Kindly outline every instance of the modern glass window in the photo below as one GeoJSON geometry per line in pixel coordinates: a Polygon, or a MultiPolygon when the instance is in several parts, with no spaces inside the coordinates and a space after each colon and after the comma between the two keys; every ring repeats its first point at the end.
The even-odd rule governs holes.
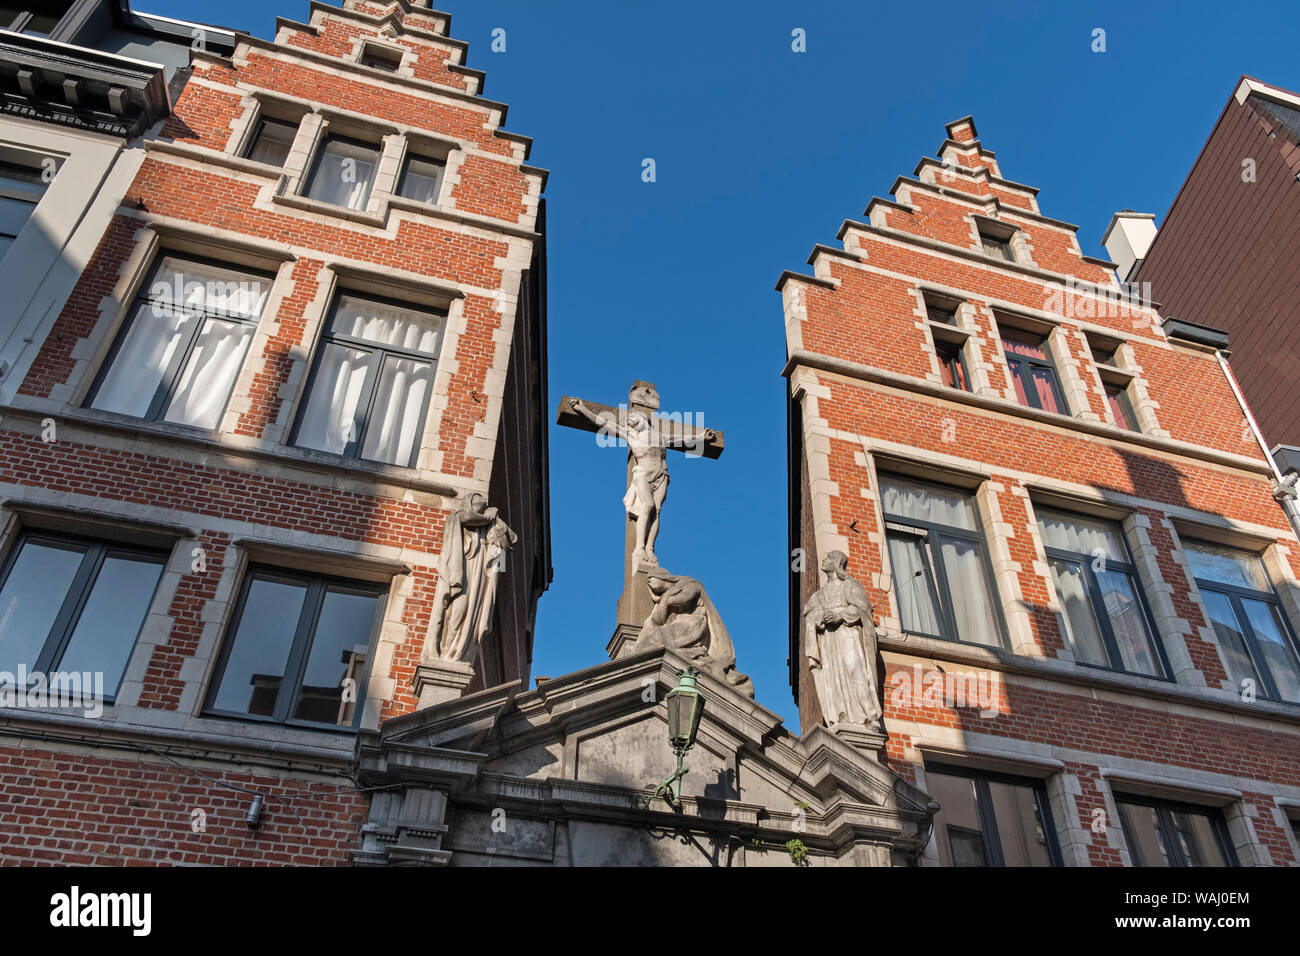
{"type": "Polygon", "coordinates": [[[114,697],[150,606],[167,557],[164,552],[34,531],[22,533],[0,572],[0,670],[16,675],[20,666],[31,673],[81,672],[102,673],[105,696],[114,697]]]}
{"type": "Polygon", "coordinates": [[[943,382],[946,386],[967,391],[971,391],[960,347],[954,344],[936,342],[936,352],[941,371],[943,382]]]}
{"type": "Polygon", "coordinates": [[[1077,661],[1092,666],[1163,678],[1167,673],[1133,567],[1118,526],[1100,520],[1040,509],[1037,520],[1069,639],[1077,661]]]}
{"type": "Polygon", "coordinates": [[[344,293],[338,298],[320,348],[295,436],[297,446],[414,468],[420,447],[443,324],[443,316],[382,300],[344,293]]]}
{"type": "Polygon", "coordinates": [[[1037,780],[947,768],[926,768],[926,789],[942,807],[935,819],[936,840],[941,864],[954,867],[1042,867],[1062,865],[1044,785],[1037,780]]]}
{"type": "Polygon", "coordinates": [[[985,546],[973,496],[958,491],[890,476],[881,478],[881,494],[893,580],[903,628],[908,633],[986,645],[1004,645],[1001,613],[995,602],[993,583],[985,552],[985,546]]]}
{"type": "Polygon", "coordinates": [[[1054,364],[1048,352],[1048,346],[1044,337],[1012,329],[1001,329],[999,334],[1004,346],[1004,352],[1018,400],[1022,405],[1058,413],[1066,413],[1066,407],[1060,389],[1054,364]]]}
{"type": "Polygon", "coordinates": [[[1221,812],[1215,809],[1127,795],[1116,794],[1116,799],[1123,831],[1133,866],[1146,867],[1225,867],[1238,865],[1221,812]]]}
{"type": "Polygon", "coordinates": [[[1135,432],[1139,431],[1135,412],[1130,400],[1127,386],[1113,383],[1103,383],[1108,407],[1114,423],[1123,428],[1135,432]]]}
{"type": "Polygon", "coordinates": [[[1008,261],[1015,261],[1010,237],[994,235],[981,229],[979,233],[983,252],[987,255],[1008,261]]]}
{"type": "Polygon", "coordinates": [[[246,158],[278,167],[282,167],[289,154],[298,129],[297,124],[269,118],[263,118],[258,123],[256,130],[245,154],[246,158]]]}
{"type": "Polygon", "coordinates": [[[1295,637],[1283,613],[1258,555],[1205,542],[1185,541],[1183,549],[1220,643],[1231,679],[1240,686],[1250,680],[1259,696],[1300,704],[1300,668],[1295,637]]]}
{"type": "Polygon", "coordinates": [[[86,404],[95,409],[212,430],[219,424],[270,290],[271,276],[235,270],[197,260],[165,255],[145,282],[86,404]]]}
{"type": "Polygon", "coordinates": [[[381,620],[386,588],[376,585],[287,572],[271,568],[253,567],[244,580],[219,665],[219,677],[209,694],[208,712],[222,715],[256,718],[283,723],[298,722],[355,728],[361,713],[372,644],[381,620]]]}
{"type": "Polygon", "coordinates": [[[437,203],[445,170],[445,163],[418,156],[409,156],[404,165],[398,188],[398,196],[426,203],[437,203]]]}
{"type": "Polygon", "coordinates": [[[364,210],[369,199],[379,161],[380,151],[373,145],[337,136],[331,136],[326,139],[319,152],[306,192],[307,197],[354,210],[364,210]]]}
{"type": "Polygon", "coordinates": [[[45,181],[42,170],[12,163],[0,161],[0,260],[6,254],[15,241],[42,198],[48,185],[45,181]]]}

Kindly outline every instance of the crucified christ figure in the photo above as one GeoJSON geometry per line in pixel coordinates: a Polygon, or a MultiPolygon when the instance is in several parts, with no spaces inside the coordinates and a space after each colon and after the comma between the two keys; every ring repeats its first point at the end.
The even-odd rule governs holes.
{"type": "MultiPolygon", "coordinates": [[[[570,407],[594,425],[626,442],[633,461],[628,489],[623,500],[627,513],[636,520],[636,546],[632,557],[633,573],[642,565],[657,567],[658,563],[654,548],[659,529],[661,512],[666,496],[669,479],[666,461],[666,447],[676,447],[668,436],[661,436],[646,414],[636,409],[630,411],[623,423],[607,412],[597,414],[585,406],[581,400],[574,399],[570,407]]],[[[700,436],[693,437],[691,444],[712,440],[715,434],[712,429],[705,429],[700,436]]]]}

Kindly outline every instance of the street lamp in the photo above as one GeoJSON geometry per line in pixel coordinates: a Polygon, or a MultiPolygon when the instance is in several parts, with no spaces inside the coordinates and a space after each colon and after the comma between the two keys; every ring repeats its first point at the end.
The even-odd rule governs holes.
{"type": "Polygon", "coordinates": [[[654,792],[654,798],[664,797],[670,805],[677,806],[680,802],[680,782],[687,770],[684,766],[684,757],[695,743],[705,704],[704,698],[697,686],[698,671],[689,665],[681,674],[678,685],[667,694],[666,700],[669,741],[677,757],[677,770],[659,785],[654,792]]]}

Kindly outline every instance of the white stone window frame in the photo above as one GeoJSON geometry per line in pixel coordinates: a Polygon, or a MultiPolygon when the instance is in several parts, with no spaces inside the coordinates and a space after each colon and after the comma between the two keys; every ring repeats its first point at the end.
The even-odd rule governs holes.
{"type": "Polygon", "coordinates": [[[408,212],[451,211],[455,202],[449,198],[452,186],[459,181],[457,168],[463,146],[456,140],[291,97],[259,90],[247,95],[244,112],[235,122],[226,155],[242,164],[248,164],[278,177],[271,195],[271,201],[309,212],[380,228],[385,227],[390,206],[408,212]],[[308,197],[306,193],[322,149],[330,135],[374,145],[380,156],[365,209],[357,210],[308,197]],[[444,172],[436,202],[418,202],[396,195],[407,155],[415,154],[444,163],[444,172]],[[283,166],[271,166],[245,157],[264,118],[297,123],[297,132],[283,166]]]}
{"type": "Polygon", "coordinates": [[[1023,227],[1009,221],[972,212],[966,215],[971,224],[973,249],[993,263],[1007,261],[984,252],[982,235],[986,234],[1009,243],[1012,254],[1012,264],[1031,266],[1035,265],[1030,244],[1023,227]]]}
{"type": "Polygon", "coordinates": [[[960,359],[966,379],[968,394],[979,394],[987,385],[987,376],[978,351],[978,330],[975,324],[973,306],[961,296],[936,287],[923,284],[917,288],[919,325],[925,332],[931,367],[926,380],[943,385],[942,369],[938,354],[941,345],[956,349],[960,359]],[[954,320],[952,324],[936,322],[927,315],[930,307],[952,312],[954,320]]]}
{"type": "Polygon", "coordinates": [[[286,397],[276,421],[267,427],[267,439],[275,438],[277,452],[290,457],[365,469],[392,470],[396,473],[441,473],[442,453],[439,446],[443,413],[450,403],[451,378],[458,369],[456,358],[460,332],[465,327],[464,294],[453,287],[412,275],[399,275],[350,261],[327,264],[317,278],[317,295],[307,309],[303,345],[293,348],[293,361],[282,394],[286,397]],[[319,355],[338,297],[349,294],[378,297],[407,304],[414,309],[435,313],[441,318],[434,368],[415,465],[411,466],[366,460],[298,446],[293,441],[319,355]]]}
{"type": "MultiPolygon", "coordinates": [[[[1260,561],[1281,614],[1291,633],[1292,650],[1300,657],[1300,580],[1296,579],[1288,559],[1291,547],[1300,547],[1293,543],[1281,544],[1276,540],[1229,528],[1201,524],[1180,518],[1165,521],[1174,544],[1174,559],[1182,568],[1189,590],[1189,597],[1206,623],[1200,629],[1201,639],[1217,650],[1225,676],[1219,687],[1212,690],[1238,703],[1242,702],[1242,689],[1232,681],[1230,668],[1183,545],[1183,539],[1198,540],[1251,554],[1260,561]]],[[[1299,707],[1295,702],[1277,701],[1260,696],[1257,700],[1288,709],[1299,707]]]]}
{"type": "Polygon", "coordinates": [[[353,46],[349,59],[361,69],[380,77],[394,75],[413,78],[412,64],[418,59],[418,55],[412,49],[390,42],[384,42],[389,37],[375,37],[359,36],[353,42],[353,46]],[[395,69],[391,70],[370,66],[362,61],[369,55],[375,55],[393,63],[395,69]]]}
{"type": "Polygon", "coordinates": [[[1072,418],[1083,418],[1082,411],[1091,412],[1085,402],[1081,407],[1079,397],[1083,389],[1078,370],[1078,362],[1071,354],[1069,348],[1069,331],[1060,323],[991,305],[990,310],[993,316],[993,328],[997,337],[996,346],[1007,384],[1002,397],[1014,404],[1029,407],[1046,414],[1058,414],[1072,418]],[[1006,356],[1007,348],[1002,334],[1003,328],[1042,337],[1044,348],[1052,364],[1060,397],[1065,411],[1058,413],[1021,404],[1015,390],[1015,380],[1006,356]]]}
{"type": "Polygon", "coordinates": [[[1093,382],[1107,411],[1107,422],[1121,432],[1140,434],[1149,434],[1160,428],[1149,400],[1145,400],[1145,391],[1138,388],[1138,375],[1134,368],[1134,360],[1131,347],[1122,339],[1084,330],[1084,334],[1093,360],[1093,382]],[[1106,386],[1122,388],[1137,427],[1136,433],[1116,421],[1110,410],[1106,394],[1106,386]],[[1103,363],[1097,356],[1098,349],[1112,351],[1114,356],[1113,363],[1103,363]]]}
{"type": "Polygon", "coordinates": [[[382,614],[370,652],[361,720],[357,728],[308,727],[296,724],[265,723],[272,736],[297,736],[305,741],[323,736],[337,739],[340,735],[378,729],[383,706],[395,699],[397,686],[393,673],[394,651],[408,640],[408,628],[403,621],[407,600],[415,588],[411,566],[398,558],[399,549],[350,541],[345,543],[352,551],[338,551],[339,540],[322,538],[306,532],[295,532],[288,538],[235,537],[226,548],[221,580],[204,613],[204,628],[192,658],[182,667],[184,686],[178,711],[209,726],[246,727],[237,717],[206,713],[206,705],[215,683],[222,676],[219,669],[225,644],[233,635],[234,616],[245,581],[254,566],[276,568],[295,574],[320,575],[387,586],[382,614]]]}
{"type": "Polygon", "coordinates": [[[1129,795],[1195,807],[1221,813],[1239,866],[1261,865],[1266,859],[1267,850],[1262,845],[1255,831],[1242,791],[1195,780],[1167,778],[1140,770],[1111,766],[1101,766],[1096,786],[1102,796],[1107,817],[1108,844],[1120,852],[1122,865],[1132,867],[1134,863],[1123,828],[1118,806],[1120,797],[1129,795]]]}
{"type": "Polygon", "coordinates": [[[131,424],[135,428],[169,434],[215,438],[233,435],[241,411],[236,400],[248,390],[261,368],[255,360],[268,336],[268,326],[276,322],[283,299],[292,292],[291,274],[295,258],[289,251],[269,244],[256,246],[183,229],[142,225],[143,234],[121,268],[117,282],[89,336],[73,349],[78,365],[63,388],[67,389],[65,410],[80,418],[131,424]],[[151,277],[155,265],[168,255],[214,261],[237,271],[246,269],[273,276],[263,308],[226,405],[216,429],[208,430],[181,424],[150,420],[86,407],[90,394],[131,314],[144,283],[151,277]]]}

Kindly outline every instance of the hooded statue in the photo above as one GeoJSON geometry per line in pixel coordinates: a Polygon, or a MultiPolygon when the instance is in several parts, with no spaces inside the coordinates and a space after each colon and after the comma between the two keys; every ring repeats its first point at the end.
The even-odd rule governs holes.
{"type": "Polygon", "coordinates": [[[861,584],[847,573],[847,556],[841,551],[829,551],[820,565],[826,577],[825,585],[809,598],[804,610],[804,652],[812,674],[822,713],[828,727],[841,723],[877,728],[882,714],[875,669],[876,635],[871,604],[861,584]]]}
{"type": "Polygon", "coordinates": [[[674,575],[659,567],[646,568],[650,595],[656,606],[644,622],[634,650],[639,652],[661,647],[670,649],[689,662],[749,698],[755,697],[752,680],[737,670],[734,646],[716,608],[699,581],[686,575],[674,575]]]}
{"type": "Polygon", "coordinates": [[[438,566],[438,576],[430,633],[425,649],[425,658],[457,661],[472,665],[482,640],[492,628],[499,574],[504,570],[505,554],[517,540],[517,536],[498,516],[498,509],[488,506],[482,495],[475,493],[447,518],[438,566]]]}

